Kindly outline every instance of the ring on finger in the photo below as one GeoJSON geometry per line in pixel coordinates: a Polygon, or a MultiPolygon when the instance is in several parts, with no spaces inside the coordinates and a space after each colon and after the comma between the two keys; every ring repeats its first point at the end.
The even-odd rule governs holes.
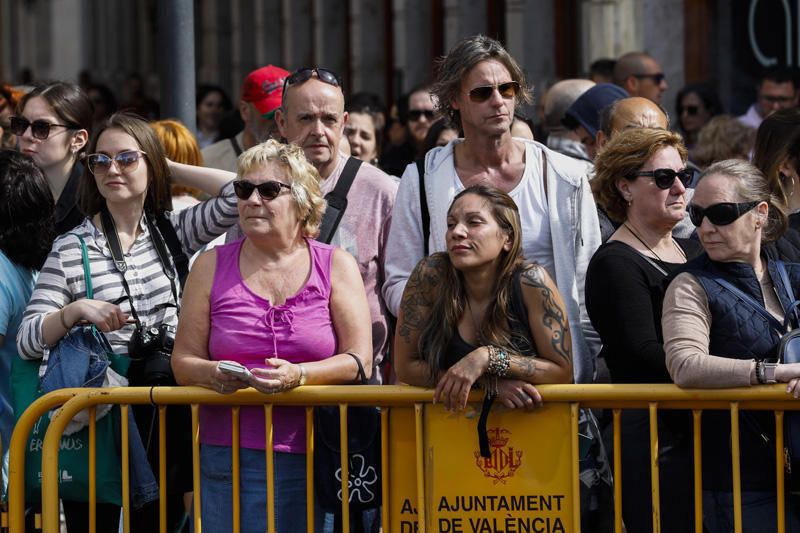
{"type": "Polygon", "coordinates": [[[519,397],[523,402],[527,402],[531,400],[531,397],[524,391],[520,391],[519,396],[519,397]]]}

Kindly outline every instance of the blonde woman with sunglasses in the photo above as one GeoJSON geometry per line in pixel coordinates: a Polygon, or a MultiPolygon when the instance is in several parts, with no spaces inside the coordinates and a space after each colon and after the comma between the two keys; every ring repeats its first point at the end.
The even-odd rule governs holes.
{"type": "MultiPolygon", "coordinates": [[[[42,359],[75,325],[91,323],[104,333],[114,352],[132,359],[127,376],[117,376],[121,383],[135,385],[174,384],[169,367],[169,349],[178,320],[180,281],[175,268],[181,255],[191,255],[238,220],[235,199],[229,173],[185,166],[180,170],[185,185],[191,185],[220,196],[176,214],[171,213],[168,164],[159,140],[146,121],[133,115],[121,113],[111,116],[90,143],[80,186],[80,209],[89,216],[68,233],[56,239],[38,280],[22,321],[17,340],[20,356],[26,359],[42,359]],[[82,262],[82,246],[78,236],[84,241],[90,265],[94,296],[88,300],[82,262]],[[144,347],[144,333],[156,330],[158,351],[144,347]],[[116,267],[123,260],[125,268],[116,267]]],[[[171,408],[167,455],[168,463],[178,468],[168,480],[169,524],[178,524],[183,518],[183,493],[191,490],[190,464],[180,461],[190,456],[189,412],[171,408]]],[[[132,529],[140,532],[158,529],[158,501],[149,503],[132,514],[132,529]]],[[[81,502],[64,501],[67,525],[70,532],[88,530],[88,506],[81,502]]],[[[119,508],[112,504],[98,504],[98,530],[117,531],[119,508]]],[[[153,411],[150,406],[133,407],[143,441],[148,443],[153,411]]],[[[157,456],[157,447],[152,447],[151,463],[157,456]]],[[[159,442],[155,432],[151,442],[159,442]]],[[[134,502],[138,494],[133,486],[134,502]]]]}
{"type": "MultiPolygon", "coordinates": [[[[791,318],[792,327],[797,327],[797,316],[785,317],[800,292],[800,265],[770,259],[763,252],[762,243],[775,240],[786,228],[785,208],[758,168],[742,160],[726,160],[713,164],[701,176],[688,210],[705,253],[688,263],[669,285],[664,298],[662,321],[667,367],[677,386],[688,388],[714,388],[745,387],[767,383],[787,383],[786,392],[800,397],[800,364],[777,363],[784,319],[791,318]]],[[[739,417],[742,531],[776,531],[776,483],[775,422],[772,411],[742,411],[739,417]]],[[[731,416],[727,411],[704,411],[702,419],[703,512],[705,529],[710,533],[728,532],[734,529],[734,489],[731,468],[731,416]]],[[[800,532],[800,510],[786,493],[786,532],[800,532]]]]}
{"type": "MultiPolygon", "coordinates": [[[[317,170],[307,161],[301,148],[270,140],[243,152],[238,161],[238,177],[234,183],[244,238],[213,249],[198,258],[190,274],[172,362],[179,384],[204,386],[225,394],[251,386],[264,393],[283,392],[302,385],[358,383],[359,367],[365,377],[371,375],[372,355],[371,322],[365,289],[355,259],[346,251],[315,240],[325,208],[317,170]]],[[[263,532],[273,518],[277,532],[306,531],[306,420],[302,407],[275,407],[273,417],[273,445],[275,465],[275,516],[267,517],[265,420],[262,406],[241,407],[240,453],[241,457],[241,515],[247,517],[243,532],[263,532]]],[[[202,507],[202,524],[207,531],[229,531],[233,515],[231,491],[231,410],[225,406],[200,406],[201,500],[214,503],[202,507]]],[[[318,531],[325,517],[319,508],[315,520],[318,531]]]]}

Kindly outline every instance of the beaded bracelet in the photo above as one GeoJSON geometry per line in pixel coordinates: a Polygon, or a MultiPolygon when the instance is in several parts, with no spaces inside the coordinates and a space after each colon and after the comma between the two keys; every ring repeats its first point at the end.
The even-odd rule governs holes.
{"type": "Polygon", "coordinates": [[[504,377],[508,372],[510,365],[510,356],[504,348],[491,345],[487,346],[489,354],[488,359],[488,364],[487,373],[500,377],[504,377]]]}

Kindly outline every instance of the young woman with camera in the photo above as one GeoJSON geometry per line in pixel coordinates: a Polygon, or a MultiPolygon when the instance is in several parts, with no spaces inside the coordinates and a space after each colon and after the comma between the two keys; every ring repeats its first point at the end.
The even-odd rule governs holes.
{"type": "MultiPolygon", "coordinates": [[[[229,173],[191,167],[181,166],[180,176],[185,185],[196,187],[217,197],[176,214],[172,214],[168,163],[155,133],[144,120],[132,115],[122,113],[111,116],[90,144],[79,195],[82,211],[90,215],[70,232],[56,239],[24,315],[17,341],[21,358],[42,359],[76,324],[91,323],[104,333],[114,352],[130,356],[131,364],[127,377],[131,385],[173,384],[169,361],[178,313],[180,284],[175,265],[181,254],[189,256],[235,223],[238,216],[236,201],[229,173]],[[82,261],[82,246],[78,236],[86,243],[95,297],[87,299],[82,261]]],[[[157,434],[149,435],[154,412],[149,405],[134,410],[144,445],[149,448],[150,462],[158,455],[157,434]]],[[[187,457],[189,433],[174,429],[181,416],[170,416],[170,432],[175,431],[175,438],[168,438],[168,465],[173,466],[172,458],[187,457]],[[183,433],[186,442],[176,439],[183,433]]],[[[183,515],[182,492],[191,491],[191,476],[187,473],[167,485],[176,498],[170,498],[170,522],[183,515]]],[[[155,530],[159,506],[155,503],[132,514],[132,530],[155,530]]],[[[64,502],[69,531],[83,531],[88,508],[84,503],[64,502]]],[[[98,525],[115,532],[119,508],[113,505],[98,506],[98,525]]]]}

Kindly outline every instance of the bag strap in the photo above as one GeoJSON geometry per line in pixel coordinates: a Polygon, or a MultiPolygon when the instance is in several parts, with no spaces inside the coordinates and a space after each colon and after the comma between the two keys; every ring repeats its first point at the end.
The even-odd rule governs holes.
{"type": "MultiPolygon", "coordinates": [[[[127,266],[114,221],[107,209],[103,209],[100,214],[102,227],[112,254],[112,258],[116,268],[121,275],[123,288],[127,296],[131,309],[131,313],[138,327],[143,326],[138,316],[125,274],[127,266]]],[[[176,275],[169,261],[168,253],[160,233],[145,212],[144,217],[152,238],[157,254],[162,265],[162,269],[170,281],[172,293],[176,307],[179,309],[175,279],[176,275]]]]}
{"type": "Polygon", "coordinates": [[[86,299],[93,299],[93,285],[91,275],[90,263],[89,262],[87,246],[82,236],[76,233],[70,233],[73,235],[80,241],[82,261],[86,291],[86,299]]]}
{"type": "Polygon", "coordinates": [[[156,225],[162,238],[168,249],[176,270],[181,286],[184,286],[189,272],[189,258],[184,251],[174,226],[166,216],[162,215],[156,219],[156,225]]]}
{"type": "Polygon", "coordinates": [[[345,352],[353,358],[357,364],[358,368],[358,376],[360,380],[362,385],[368,384],[368,380],[365,373],[362,363],[357,355],[353,352],[345,352]]]}
{"type": "Polygon", "coordinates": [[[797,300],[794,295],[791,288],[791,284],[784,262],[780,260],[774,261],[780,278],[783,285],[785,295],[787,296],[787,301],[791,303],[788,309],[785,309],[784,326],[785,330],[791,323],[792,317],[794,317],[794,327],[800,327],[800,318],[798,315],[797,309],[800,304],[800,300],[797,300]]]}
{"type": "Polygon", "coordinates": [[[724,288],[728,290],[743,302],[749,306],[767,320],[771,327],[772,327],[782,334],[786,330],[780,322],[766,310],[766,308],[758,303],[752,298],[730,283],[728,281],[718,277],[711,278],[724,288]]]}
{"type": "Polygon", "coordinates": [[[232,137],[229,139],[237,158],[241,155],[242,151],[242,149],[239,145],[235,138],[236,137],[232,137]]]}
{"type": "Polygon", "coordinates": [[[418,173],[420,204],[421,221],[423,233],[424,256],[429,256],[430,216],[425,185],[425,159],[424,157],[417,160],[416,162],[418,173]]]}
{"type": "Polygon", "coordinates": [[[363,162],[351,156],[347,161],[336,185],[333,191],[327,194],[325,198],[328,204],[323,216],[320,228],[320,233],[316,240],[324,243],[329,244],[335,234],[342,217],[348,205],[347,196],[353,182],[360,167],[363,162]]]}

